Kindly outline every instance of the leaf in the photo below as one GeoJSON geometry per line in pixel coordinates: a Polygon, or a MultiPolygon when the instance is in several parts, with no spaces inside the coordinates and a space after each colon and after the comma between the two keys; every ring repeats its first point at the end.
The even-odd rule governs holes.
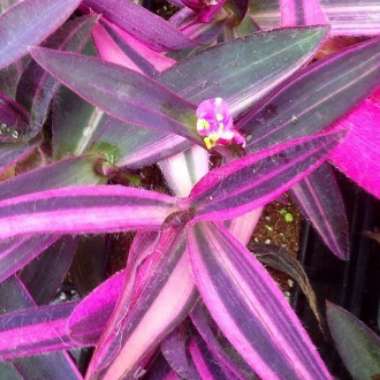
{"type": "Polygon", "coordinates": [[[193,209],[197,220],[202,219],[225,220],[238,216],[271,202],[321,165],[326,158],[327,154],[337,143],[339,139],[339,133],[334,133],[298,140],[243,157],[214,170],[200,180],[194,187],[189,197],[185,202],[193,209]]]}
{"type": "Polygon", "coordinates": [[[161,354],[159,354],[157,358],[153,361],[153,363],[149,368],[147,373],[145,374],[144,379],[149,380],[180,380],[179,378],[171,368],[165,360],[161,354]]]}
{"type": "Polygon", "coordinates": [[[64,23],[78,6],[82,0],[68,0],[64,1],[56,0],[27,0],[19,2],[5,11],[0,17],[0,69],[7,66],[28,53],[29,47],[40,43],[47,37],[64,23]]]}
{"type": "MultiPolygon", "coordinates": [[[[39,379],[43,378],[59,380],[80,380],[82,377],[73,362],[71,357],[65,352],[56,352],[52,353],[46,353],[43,355],[24,358],[16,359],[11,362],[8,362],[19,375],[18,379],[32,378],[39,379]]],[[[17,277],[12,277],[0,285],[1,312],[10,312],[34,306],[34,302],[24,285],[17,277]]],[[[4,376],[3,369],[5,364],[3,361],[0,365],[0,374],[4,376]]],[[[14,379],[14,376],[9,380],[14,379]]]]}
{"type": "Polygon", "coordinates": [[[291,254],[285,249],[279,247],[268,245],[256,244],[252,246],[252,250],[259,261],[263,264],[286,274],[294,280],[295,280],[308,301],[309,306],[319,324],[320,328],[322,328],[320,314],[318,308],[317,299],[315,293],[307,275],[301,263],[291,254]]]}
{"type": "Polygon", "coordinates": [[[374,380],[380,373],[380,338],[362,322],[349,312],[338,306],[328,302],[327,305],[327,321],[337,349],[345,365],[354,379],[367,380],[374,380]]]}
{"type": "Polygon", "coordinates": [[[260,32],[222,44],[210,48],[186,60],[180,62],[164,72],[159,78],[162,83],[171,88],[184,98],[196,103],[209,98],[222,97],[228,102],[233,112],[237,114],[245,110],[260,99],[311,59],[316,50],[326,35],[327,31],[326,27],[315,27],[311,28],[291,28],[267,32],[260,32]]]}
{"type": "Polygon", "coordinates": [[[204,305],[200,302],[193,308],[190,314],[191,320],[210,351],[220,364],[221,362],[225,368],[231,373],[231,378],[243,380],[252,379],[256,378],[248,364],[242,358],[220,332],[220,331],[204,305]]]}
{"type": "Polygon", "coordinates": [[[168,22],[131,1],[115,0],[85,0],[85,4],[96,12],[102,14],[104,18],[119,26],[134,37],[157,51],[168,50],[178,50],[195,46],[196,44],[179,31],[168,22]]]}
{"type": "Polygon", "coordinates": [[[23,134],[27,131],[28,127],[28,122],[29,116],[25,109],[21,106],[15,101],[4,94],[0,93],[0,143],[17,142],[23,134]]]}
{"type": "Polygon", "coordinates": [[[351,179],[364,189],[378,198],[380,198],[380,163],[379,159],[380,139],[378,119],[380,115],[380,91],[378,90],[370,97],[365,100],[351,113],[345,118],[338,123],[338,127],[348,128],[348,132],[345,139],[332,152],[329,157],[330,162],[351,179]]]}
{"type": "MultiPolygon", "coordinates": [[[[16,100],[29,110],[31,115],[28,137],[30,138],[39,133],[48,115],[49,107],[51,101],[55,95],[61,83],[56,81],[34,61],[31,61],[20,78],[17,90],[16,100]]],[[[81,51],[88,41],[91,35],[91,30],[95,23],[97,18],[93,16],[83,16],[68,22],[52,35],[43,44],[43,46],[61,50],[76,51],[81,51]]]]}
{"type": "Polygon", "coordinates": [[[149,243],[146,251],[140,250],[145,258],[143,266],[139,268],[139,277],[135,283],[132,295],[129,281],[126,287],[115,312],[107,327],[106,331],[99,343],[87,373],[89,379],[101,377],[117,378],[121,376],[131,376],[146,365],[152,354],[167,334],[183,321],[196,300],[196,295],[185,250],[184,234],[180,230],[168,228],[164,230],[152,253],[149,243]]]}
{"type": "Polygon", "coordinates": [[[34,59],[47,71],[54,77],[87,101],[112,116],[126,123],[131,123],[137,126],[163,131],[174,132],[189,138],[196,142],[201,141],[195,130],[195,107],[170,91],[159,83],[129,69],[113,64],[105,62],[93,57],[84,56],[72,53],[43,48],[34,48],[30,51],[34,59]]]}
{"type": "Polygon", "coordinates": [[[43,191],[7,199],[0,202],[0,239],[31,233],[46,233],[73,234],[115,232],[121,232],[129,229],[148,228],[152,229],[158,228],[168,215],[175,210],[175,199],[166,195],[145,190],[115,185],[100,185],[96,186],[70,186],[59,189],[43,191]]]}
{"type": "Polygon", "coordinates": [[[293,80],[270,98],[266,103],[239,122],[236,128],[241,128],[246,134],[248,151],[255,151],[278,143],[288,141],[297,137],[308,135],[322,131],[347,113],[359,101],[368,96],[375,86],[379,84],[380,64],[380,39],[372,39],[336,54],[307,67],[293,80]]]}
{"type": "Polygon", "coordinates": [[[278,287],[264,268],[253,255],[249,252],[223,228],[210,223],[198,223],[191,228],[189,238],[189,251],[194,278],[201,296],[216,323],[233,346],[261,378],[270,379],[327,379],[331,378],[322,361],[299,321],[278,287]]]}
{"type": "MultiPolygon", "coordinates": [[[[21,272],[19,276],[31,294],[34,300],[38,304],[46,304],[53,300],[61,286],[70,268],[78,243],[75,239],[69,236],[65,236],[60,239],[50,247],[47,250],[43,255],[32,262],[21,272]]],[[[19,256],[19,252],[17,252],[17,256],[19,256]]]]}
{"type": "Polygon", "coordinates": [[[280,0],[281,18],[281,25],[284,26],[309,25],[322,24],[327,24],[327,19],[322,9],[320,0],[305,0],[301,1],[293,0],[280,0]]]}
{"type": "Polygon", "coordinates": [[[0,173],[2,173],[18,162],[24,159],[33,152],[37,145],[31,144],[0,144],[0,173]]]}
{"type": "Polygon", "coordinates": [[[310,220],[313,226],[318,232],[325,243],[336,256],[344,260],[348,260],[350,254],[349,237],[349,228],[347,216],[342,195],[335,178],[333,170],[327,164],[323,164],[307,177],[291,188],[293,197],[300,206],[305,217],[310,220]]]}

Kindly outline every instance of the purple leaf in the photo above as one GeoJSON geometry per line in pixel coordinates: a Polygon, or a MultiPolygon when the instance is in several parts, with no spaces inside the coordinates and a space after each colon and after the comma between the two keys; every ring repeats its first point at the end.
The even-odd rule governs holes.
{"type": "Polygon", "coordinates": [[[0,149],[0,173],[5,171],[18,162],[24,159],[33,152],[37,145],[31,144],[27,144],[23,145],[17,144],[1,144],[0,149]]]}
{"type": "Polygon", "coordinates": [[[219,363],[222,363],[223,367],[228,369],[234,379],[245,380],[255,378],[250,367],[229,343],[220,332],[215,323],[212,319],[204,305],[199,302],[190,314],[191,319],[198,332],[206,343],[208,348],[219,363]]]}
{"type": "MultiPolygon", "coordinates": [[[[38,304],[46,304],[53,300],[61,286],[70,268],[78,245],[78,241],[70,236],[65,236],[60,239],[54,244],[39,258],[30,263],[19,275],[20,278],[28,289],[34,300],[38,304]]],[[[44,239],[46,235],[37,237],[41,240],[44,239]]],[[[13,256],[18,258],[19,252],[13,256]]],[[[30,238],[35,239],[36,237],[30,238]]]]}
{"type": "Polygon", "coordinates": [[[163,357],[162,355],[158,355],[158,356],[154,361],[152,365],[150,366],[148,371],[144,377],[144,380],[179,380],[179,378],[171,368],[163,357]]]}
{"type": "Polygon", "coordinates": [[[123,29],[137,39],[146,44],[155,50],[159,51],[166,50],[178,50],[195,46],[196,44],[179,31],[168,22],[131,1],[115,0],[85,0],[85,4],[96,12],[102,14],[105,18],[123,29]]]}
{"type": "MultiPolygon", "coordinates": [[[[87,379],[93,379],[99,377],[115,379],[123,375],[127,377],[144,367],[154,351],[169,332],[173,330],[186,316],[196,300],[196,295],[193,282],[189,270],[189,265],[185,249],[184,234],[170,228],[163,231],[152,254],[145,260],[143,265],[139,270],[140,280],[136,281],[132,299],[129,285],[126,288],[105,333],[100,341],[87,373],[87,379]]],[[[151,252],[150,243],[147,251],[151,252]]]]}
{"type": "Polygon", "coordinates": [[[78,6],[82,0],[26,0],[19,2],[5,11],[0,17],[0,68],[5,67],[28,53],[29,46],[37,45],[64,23],[78,6]]]}
{"type": "Polygon", "coordinates": [[[200,139],[195,131],[195,123],[194,106],[176,95],[157,82],[129,69],[113,64],[104,62],[94,57],[82,56],[74,53],[64,52],[43,48],[34,48],[30,51],[34,59],[48,72],[87,101],[110,115],[124,122],[151,129],[176,133],[189,138],[199,143],[200,139]]]}
{"type": "Polygon", "coordinates": [[[359,101],[368,96],[375,86],[379,84],[380,66],[380,37],[356,45],[307,67],[291,81],[262,105],[259,110],[252,110],[251,114],[241,120],[236,127],[245,130],[248,151],[260,150],[271,145],[318,132],[328,127],[339,118],[345,115],[359,101]]]}
{"type": "Polygon", "coordinates": [[[305,138],[271,148],[262,152],[250,154],[240,159],[231,162],[219,168],[212,171],[204,177],[195,185],[189,198],[185,200],[194,211],[197,219],[229,219],[246,213],[270,202],[288,190],[296,183],[309,174],[324,162],[328,153],[339,141],[341,134],[333,131],[333,133],[313,137],[305,138]]]}
{"type": "Polygon", "coordinates": [[[3,240],[0,240],[0,283],[16,273],[16,272],[24,267],[51,245],[58,240],[59,237],[54,235],[45,235],[41,236],[26,236],[3,240]]]}
{"type": "MultiPolygon", "coordinates": [[[[4,376],[3,370],[5,363],[13,367],[22,379],[29,378],[39,379],[44,378],[59,380],[76,380],[83,379],[73,362],[71,357],[65,352],[55,352],[38,356],[16,359],[11,362],[6,362],[0,363],[0,374],[4,376]]],[[[33,306],[34,302],[23,283],[15,276],[0,285],[0,291],[1,307],[2,311],[7,313],[33,306]]]]}
{"type": "Polygon", "coordinates": [[[193,363],[189,357],[187,350],[188,341],[190,338],[186,330],[190,327],[185,322],[180,326],[176,328],[161,344],[161,352],[166,360],[176,373],[178,375],[183,379],[200,380],[198,373],[193,363]]]}
{"type": "Polygon", "coordinates": [[[223,228],[213,224],[199,223],[190,230],[189,249],[194,278],[202,298],[220,329],[235,348],[260,377],[275,379],[332,379],[316,350],[284,296],[268,273],[252,254],[248,251],[223,228]]]}
{"type": "Polygon", "coordinates": [[[21,106],[15,101],[4,94],[0,93],[0,143],[9,142],[16,142],[24,135],[28,128],[28,122],[29,116],[22,106],[21,106]]]}
{"type": "Polygon", "coordinates": [[[345,139],[333,151],[329,157],[330,162],[346,175],[367,191],[380,199],[380,162],[379,158],[380,142],[379,124],[378,122],[380,115],[380,92],[378,89],[372,96],[363,102],[350,114],[337,124],[344,128],[348,128],[348,132],[345,139]]]}
{"type": "Polygon", "coordinates": [[[97,186],[71,186],[59,189],[38,192],[0,201],[0,239],[31,233],[58,233],[63,234],[67,233],[80,234],[87,233],[120,232],[130,229],[147,228],[153,229],[158,228],[168,215],[175,210],[176,199],[166,195],[141,189],[132,188],[116,185],[108,186],[101,185],[97,186]]]}
{"type": "MultiPolygon", "coordinates": [[[[18,86],[16,96],[16,100],[21,103],[24,107],[30,111],[31,116],[28,136],[32,137],[39,133],[48,115],[50,102],[58,90],[60,83],[56,81],[36,63],[31,61],[21,76],[18,86]]],[[[55,33],[49,37],[43,46],[60,50],[77,51],[81,51],[88,41],[91,34],[91,30],[97,19],[96,17],[83,16],[68,22],[64,25],[55,33]]]]}
{"type": "Polygon", "coordinates": [[[66,320],[72,311],[76,303],[65,303],[55,305],[32,307],[0,315],[0,360],[7,360],[25,356],[29,356],[52,351],[75,348],[75,344],[69,339],[66,329],[66,320]]]}
{"type": "Polygon", "coordinates": [[[324,164],[297,184],[292,187],[292,192],[301,207],[304,214],[310,221],[314,227],[319,233],[325,243],[336,256],[342,259],[348,259],[350,254],[349,243],[349,230],[348,221],[342,196],[332,170],[327,164],[324,164]]]}
{"type": "Polygon", "coordinates": [[[323,11],[319,0],[304,0],[300,1],[296,0],[280,0],[281,18],[281,25],[284,26],[310,25],[323,24],[327,24],[327,19],[323,11]]]}

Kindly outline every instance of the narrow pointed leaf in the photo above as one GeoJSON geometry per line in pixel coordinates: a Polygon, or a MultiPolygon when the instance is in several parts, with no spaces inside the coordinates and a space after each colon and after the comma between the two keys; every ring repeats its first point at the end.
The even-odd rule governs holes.
{"type": "MultiPolygon", "coordinates": [[[[53,300],[61,286],[71,266],[78,244],[77,240],[69,236],[66,236],[61,238],[54,244],[39,258],[30,263],[19,275],[20,278],[28,289],[34,300],[38,304],[47,304],[53,300]]],[[[40,235],[38,238],[41,239],[40,235]]]]}
{"type": "Polygon", "coordinates": [[[338,351],[346,367],[354,379],[367,380],[376,379],[380,374],[380,338],[362,322],[349,312],[338,306],[331,303],[327,303],[327,321],[333,338],[338,351]]]}
{"type": "Polygon", "coordinates": [[[29,46],[37,45],[64,23],[78,6],[82,0],[68,0],[64,1],[58,0],[28,0],[22,1],[7,9],[7,11],[0,16],[0,68],[5,67],[28,53],[29,46]]]}
{"type": "Polygon", "coordinates": [[[178,50],[195,46],[196,44],[179,31],[167,21],[131,1],[115,0],[85,0],[85,4],[96,12],[101,14],[108,20],[117,25],[133,36],[157,51],[168,50],[178,50]]]}
{"type": "MultiPolygon", "coordinates": [[[[29,378],[39,379],[43,378],[59,380],[78,380],[83,379],[71,358],[66,352],[54,352],[41,355],[16,359],[11,362],[7,362],[15,369],[22,379],[29,378]]],[[[2,311],[8,313],[27,308],[33,307],[35,304],[24,284],[15,276],[0,284],[0,293],[1,307],[2,311]]],[[[5,363],[0,363],[0,374],[3,375],[3,367],[5,363]]]]}
{"type": "Polygon", "coordinates": [[[300,206],[306,218],[309,219],[313,226],[318,232],[325,243],[336,256],[342,259],[349,259],[349,226],[342,195],[335,178],[333,170],[326,164],[324,164],[304,179],[292,187],[292,193],[300,206]]]}
{"type": "Polygon", "coordinates": [[[96,58],[44,48],[34,48],[30,51],[34,59],[47,71],[57,79],[90,103],[98,107],[112,116],[122,121],[143,127],[170,132],[174,132],[199,142],[199,138],[195,131],[195,107],[176,95],[157,82],[126,68],[113,64],[104,62],[96,58]]]}
{"type": "Polygon", "coordinates": [[[376,38],[352,47],[309,66],[299,74],[296,78],[274,95],[258,110],[254,110],[238,124],[245,131],[248,142],[246,150],[253,151],[275,144],[293,139],[300,136],[309,135],[321,131],[349,112],[356,103],[364,98],[379,84],[380,64],[380,39],[376,38]]]}
{"type": "Polygon", "coordinates": [[[160,76],[160,81],[173,89],[183,97],[197,103],[205,99],[221,96],[228,102],[234,113],[243,111],[288,77],[304,64],[311,59],[317,48],[326,35],[327,31],[325,27],[310,28],[286,29],[268,32],[258,32],[244,38],[240,38],[224,44],[219,44],[175,65],[160,76]]]}
{"type": "Polygon", "coordinates": [[[112,324],[101,341],[90,365],[87,375],[88,380],[99,377],[113,379],[122,376],[131,376],[146,363],[163,338],[179,324],[186,316],[196,300],[194,285],[189,270],[189,265],[185,251],[185,245],[183,233],[169,229],[162,236],[150,258],[145,261],[143,281],[134,291],[132,301],[128,295],[131,291],[126,287],[127,297],[122,297],[113,317],[112,324]]]}
{"type": "Polygon", "coordinates": [[[7,360],[25,356],[29,356],[54,351],[74,348],[75,346],[70,340],[66,331],[66,319],[73,309],[76,303],[61,304],[28,308],[0,315],[0,360],[7,360]]]}
{"type": "Polygon", "coordinates": [[[302,326],[280,290],[263,266],[258,262],[252,254],[248,251],[224,229],[213,224],[199,223],[190,230],[189,249],[194,278],[202,298],[216,322],[226,337],[260,377],[274,379],[332,379],[302,326]]]}
{"type": "MultiPolygon", "coordinates": [[[[50,103],[61,84],[54,79],[35,62],[31,61],[21,76],[18,86],[16,98],[24,107],[30,111],[31,116],[28,134],[29,138],[35,136],[41,129],[48,115],[50,103]]],[[[91,35],[91,30],[96,21],[96,17],[92,16],[84,16],[70,21],[63,26],[46,41],[42,46],[61,50],[76,51],[80,52],[84,47],[88,41],[91,35]]]]}
{"type": "Polygon", "coordinates": [[[378,122],[380,114],[380,92],[378,89],[372,96],[363,102],[350,114],[345,118],[339,122],[340,126],[349,128],[346,137],[339,146],[337,146],[329,157],[331,163],[351,179],[364,189],[378,198],[380,198],[380,162],[379,158],[380,144],[380,127],[378,122]]]}
{"type": "Polygon", "coordinates": [[[327,19],[323,11],[319,0],[304,0],[300,1],[294,0],[280,0],[281,16],[281,25],[284,26],[309,25],[323,24],[327,24],[327,19]]]}
{"type": "Polygon", "coordinates": [[[29,116],[23,107],[15,101],[4,94],[0,93],[0,143],[9,142],[17,142],[23,134],[27,131],[28,127],[28,122],[29,116]]]}
{"type": "Polygon", "coordinates": [[[59,189],[39,192],[0,201],[0,238],[4,239],[13,236],[31,233],[68,233],[77,234],[90,233],[121,232],[129,229],[148,228],[158,228],[168,215],[175,210],[175,199],[163,194],[115,185],[111,186],[98,185],[100,186],[71,186],[59,189]]]}
{"type": "Polygon", "coordinates": [[[231,162],[211,172],[200,180],[194,187],[188,200],[198,219],[228,219],[241,215],[266,204],[275,199],[323,163],[331,149],[338,143],[341,133],[334,133],[308,138],[285,144],[257,153],[250,154],[240,159],[231,162]]]}

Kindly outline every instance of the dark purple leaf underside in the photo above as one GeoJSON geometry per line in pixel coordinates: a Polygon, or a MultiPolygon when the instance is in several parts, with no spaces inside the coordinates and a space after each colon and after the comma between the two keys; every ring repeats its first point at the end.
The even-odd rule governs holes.
{"type": "Polygon", "coordinates": [[[189,240],[189,249],[195,282],[203,300],[222,332],[258,375],[263,378],[284,379],[332,379],[317,352],[295,314],[277,285],[265,269],[250,252],[231,236],[223,227],[212,224],[200,223],[191,228],[189,240]]]}
{"type": "Polygon", "coordinates": [[[343,199],[332,169],[328,164],[324,164],[307,177],[292,187],[292,193],[300,206],[305,216],[319,233],[325,243],[336,256],[342,259],[349,259],[349,227],[343,199]]]}
{"type": "Polygon", "coordinates": [[[174,132],[189,138],[199,143],[200,139],[195,130],[195,109],[192,104],[179,97],[159,83],[139,73],[115,64],[104,62],[96,58],[44,48],[34,48],[30,51],[34,59],[47,71],[54,77],[87,101],[112,116],[126,123],[131,123],[137,126],[163,131],[174,132]]]}
{"type": "Polygon", "coordinates": [[[70,186],[59,189],[43,191],[0,201],[0,238],[5,239],[14,236],[32,233],[47,233],[72,234],[118,232],[130,229],[147,228],[153,229],[159,227],[169,214],[175,210],[175,199],[166,195],[145,190],[115,185],[109,186],[99,185],[97,186],[70,186]]]}
{"type": "MultiPolygon", "coordinates": [[[[55,80],[35,62],[31,61],[21,76],[18,86],[16,96],[17,101],[30,111],[31,116],[28,137],[32,137],[40,131],[48,115],[49,106],[52,99],[58,90],[60,83],[55,80]]],[[[64,25],[44,42],[43,47],[55,48],[61,50],[76,51],[80,52],[84,47],[88,41],[91,34],[91,30],[95,23],[97,18],[94,16],[84,16],[70,21],[64,25]]]]}
{"type": "Polygon", "coordinates": [[[19,2],[5,11],[0,17],[0,68],[5,67],[28,53],[28,49],[33,45],[37,45],[41,42],[64,23],[81,2],[81,0],[28,0],[19,2]]]}
{"type": "Polygon", "coordinates": [[[248,155],[240,159],[231,162],[209,173],[198,182],[193,189],[188,201],[195,212],[198,219],[228,219],[248,212],[272,201],[290,188],[296,183],[321,165],[326,158],[327,154],[339,141],[340,133],[334,133],[303,139],[293,142],[284,144],[261,152],[248,155]]]}
{"type": "Polygon", "coordinates": [[[254,110],[247,116],[240,121],[238,127],[244,131],[248,140],[247,151],[255,151],[263,149],[269,146],[291,140],[297,137],[308,135],[321,131],[326,128],[349,111],[361,100],[367,96],[380,82],[380,39],[376,38],[354,46],[305,68],[296,78],[271,97],[259,110],[254,110]]]}
{"type": "Polygon", "coordinates": [[[196,44],[179,31],[167,21],[131,1],[115,0],[86,0],[85,4],[96,12],[102,14],[105,18],[114,23],[138,39],[157,51],[170,50],[179,50],[185,48],[194,47],[196,44]]]}

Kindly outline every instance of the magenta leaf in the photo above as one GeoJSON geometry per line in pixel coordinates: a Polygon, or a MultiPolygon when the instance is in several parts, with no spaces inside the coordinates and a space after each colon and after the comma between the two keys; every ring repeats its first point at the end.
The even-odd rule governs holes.
{"type": "Polygon", "coordinates": [[[22,106],[15,101],[4,94],[0,93],[0,143],[9,142],[17,142],[24,135],[28,128],[28,123],[29,115],[22,106]]]}
{"type": "Polygon", "coordinates": [[[212,171],[200,180],[194,187],[187,201],[194,211],[197,219],[229,219],[246,213],[270,202],[289,189],[296,183],[309,174],[324,162],[329,152],[338,142],[340,138],[340,133],[334,132],[329,134],[306,138],[288,143],[257,153],[250,154],[240,159],[231,162],[219,168],[212,171]]]}
{"type": "Polygon", "coordinates": [[[137,126],[163,131],[174,132],[189,138],[199,143],[199,139],[195,131],[195,123],[194,106],[176,95],[159,83],[136,72],[118,65],[104,62],[96,58],[44,48],[34,48],[30,51],[34,59],[47,71],[57,79],[90,103],[118,119],[127,123],[131,123],[137,126]]]}
{"type": "MultiPolygon", "coordinates": [[[[50,102],[58,90],[60,83],[55,80],[35,62],[31,61],[23,73],[18,84],[16,99],[21,104],[30,111],[31,116],[28,136],[33,137],[40,131],[48,115],[50,102]]],[[[97,18],[93,16],[83,16],[70,21],[65,24],[55,33],[48,38],[43,44],[43,46],[62,50],[75,51],[81,51],[89,40],[91,34],[91,30],[95,23],[97,18]]]]}
{"type": "Polygon", "coordinates": [[[329,158],[330,162],[346,175],[367,191],[380,199],[380,166],[379,155],[380,143],[379,124],[378,122],[380,114],[380,93],[378,90],[372,96],[363,102],[350,114],[338,123],[339,126],[348,128],[348,132],[345,139],[333,151],[329,158]]]}
{"type": "MultiPolygon", "coordinates": [[[[3,369],[6,365],[18,373],[17,379],[22,378],[35,378],[37,379],[46,378],[58,380],[80,380],[82,377],[73,362],[72,358],[65,352],[54,352],[42,355],[15,359],[11,362],[4,362],[0,363],[0,375],[5,377],[3,369]]],[[[12,277],[0,285],[0,295],[2,312],[8,313],[34,306],[34,302],[24,285],[17,277],[12,277]]],[[[23,337],[19,335],[19,340],[23,337]]]]}
{"type": "Polygon", "coordinates": [[[13,236],[31,233],[58,233],[62,234],[69,233],[78,234],[89,233],[118,232],[130,229],[147,228],[153,229],[158,228],[168,215],[175,210],[176,199],[166,195],[150,191],[116,185],[110,186],[98,185],[100,186],[71,186],[59,189],[43,191],[29,194],[0,201],[0,238],[4,239],[13,236]]]}
{"type": "Polygon", "coordinates": [[[200,223],[191,227],[189,239],[189,250],[195,282],[202,298],[214,319],[226,337],[258,375],[263,378],[284,379],[332,379],[311,341],[282,293],[266,270],[249,251],[231,236],[223,227],[212,224],[200,223]]]}
{"type": "Polygon", "coordinates": [[[328,23],[327,19],[322,9],[320,0],[304,0],[300,1],[296,0],[280,0],[281,18],[281,25],[284,26],[309,25],[324,24],[328,23]]]}
{"type": "Polygon", "coordinates": [[[255,377],[250,367],[233,348],[222,334],[220,334],[220,331],[204,305],[199,301],[190,314],[191,319],[198,332],[215,358],[231,373],[234,379],[244,380],[251,379],[253,380],[255,377]]]}
{"type": "MultiPolygon", "coordinates": [[[[145,260],[139,271],[139,279],[135,284],[132,295],[128,283],[105,333],[98,344],[97,348],[87,373],[89,379],[100,377],[118,378],[122,375],[127,377],[132,375],[145,366],[147,362],[166,335],[184,320],[196,299],[196,295],[189,269],[189,265],[185,249],[184,233],[170,228],[163,231],[159,240],[153,251],[145,260]]],[[[151,253],[151,247],[148,243],[147,252],[151,253]]],[[[144,251],[139,251],[144,255],[144,251]]]]}
{"type": "Polygon", "coordinates": [[[61,350],[74,348],[75,346],[68,336],[66,329],[66,320],[72,311],[76,303],[66,303],[55,305],[32,307],[0,315],[0,360],[7,360],[19,357],[35,355],[51,351],[61,350]]]}
{"type": "Polygon", "coordinates": [[[380,64],[380,39],[376,38],[353,46],[305,68],[297,77],[270,98],[259,110],[254,110],[236,126],[243,129],[246,134],[248,152],[260,150],[271,145],[318,132],[326,128],[350,111],[358,102],[366,97],[379,84],[380,64]]]}
{"type": "Polygon", "coordinates": [[[85,0],[85,4],[96,12],[101,14],[108,20],[117,25],[133,36],[157,51],[168,50],[179,50],[185,48],[194,47],[196,44],[179,31],[172,25],[163,19],[131,1],[115,0],[85,0]]]}
{"type": "Polygon", "coordinates": [[[64,23],[78,6],[82,0],[27,0],[19,2],[5,11],[0,17],[0,68],[5,67],[28,53],[29,47],[40,43],[53,32],[64,23]]]}
{"type": "Polygon", "coordinates": [[[342,259],[348,259],[350,254],[349,241],[349,227],[343,199],[332,169],[326,164],[324,164],[297,184],[292,187],[292,193],[300,206],[305,216],[309,220],[320,235],[325,243],[336,256],[342,259]]]}

